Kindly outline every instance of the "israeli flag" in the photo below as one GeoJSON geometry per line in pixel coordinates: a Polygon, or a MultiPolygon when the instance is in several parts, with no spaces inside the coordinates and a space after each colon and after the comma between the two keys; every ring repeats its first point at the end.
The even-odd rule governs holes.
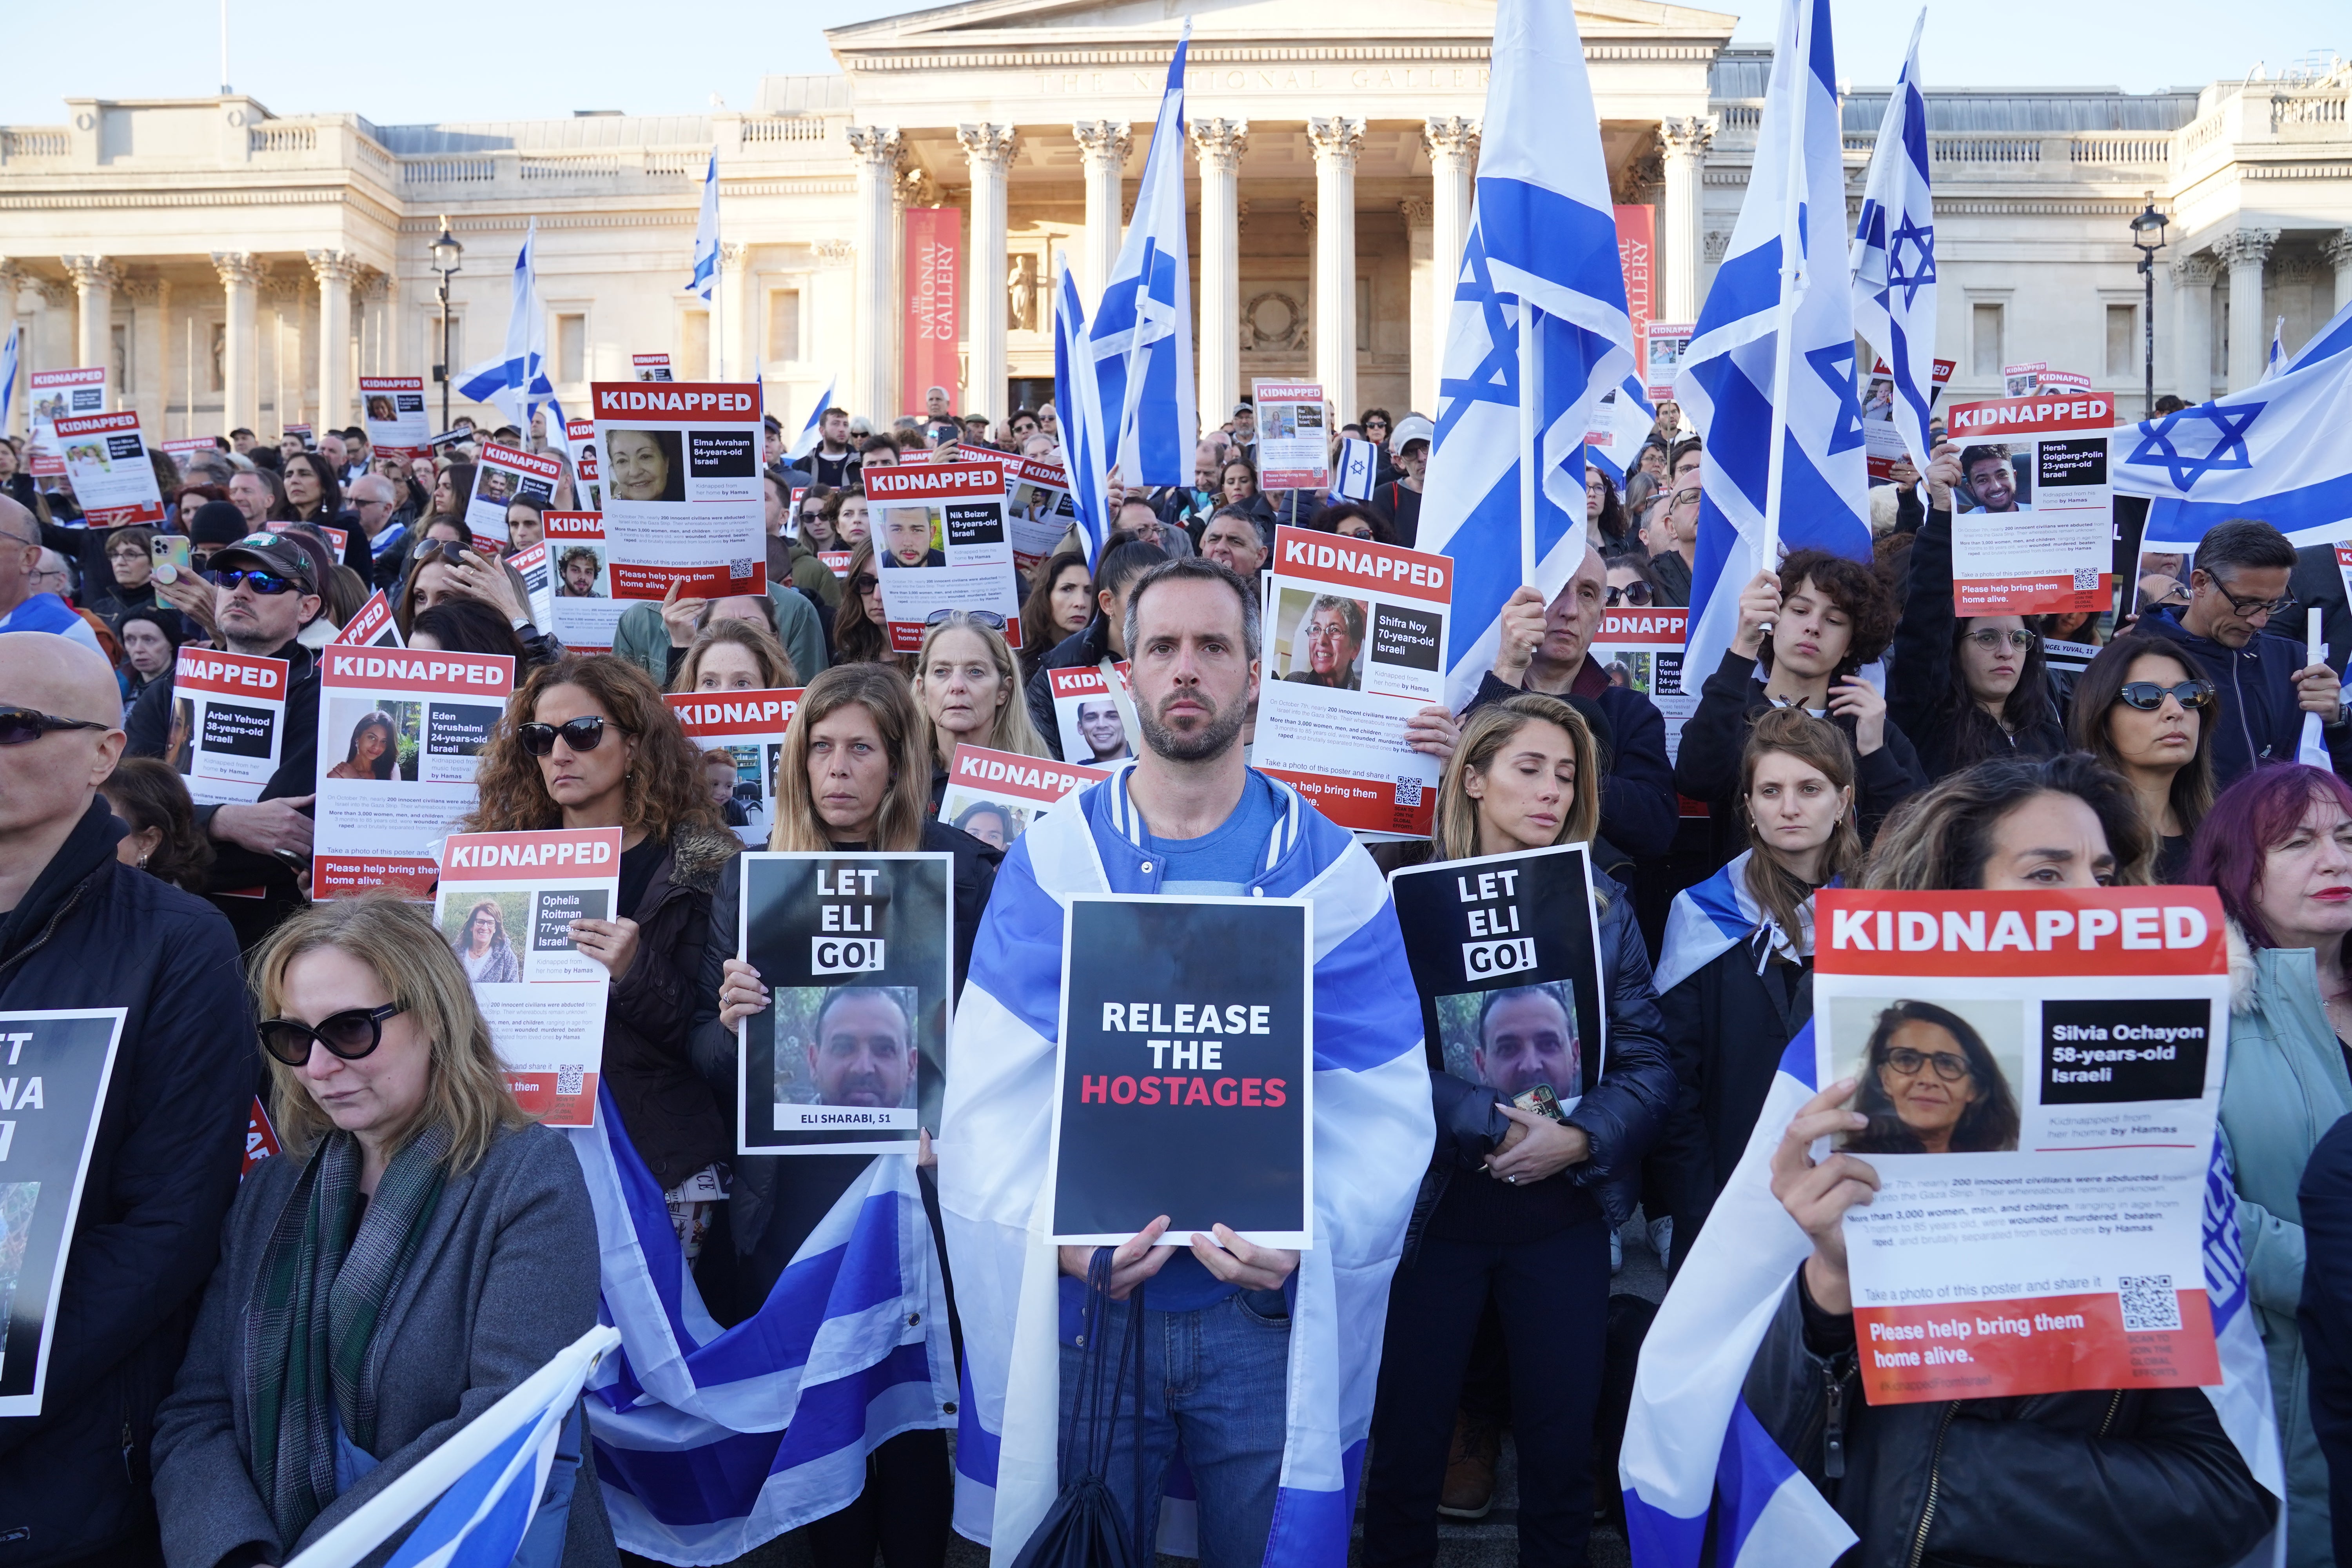
{"type": "Polygon", "coordinates": [[[1191,484],[1197,427],[1192,357],[1192,322],[1185,219],[1184,165],[1187,151],[1181,93],[1192,24],[1185,20],[1171,59],[1132,219],[1087,334],[1087,360],[1097,383],[1108,468],[1116,468],[1131,488],[1191,484]]]}
{"type": "Polygon", "coordinates": [[[1637,468],[1640,450],[1649,438],[1656,422],[1656,412],[1638,374],[1629,374],[1595,407],[1584,456],[1588,466],[1598,467],[1622,493],[1628,474],[1637,468]]]}
{"type": "MultiPolygon", "coordinates": [[[[1811,958],[1813,947],[1813,903],[1809,898],[1801,907],[1797,931],[1784,931],[1753,895],[1746,873],[1755,850],[1743,852],[1707,879],[1677,894],[1673,901],[1653,984],[1661,996],[1735,945],[1750,944],[1757,954],[1756,971],[1760,974],[1776,948],[1792,962],[1811,958]]],[[[1842,879],[1833,879],[1830,886],[1842,886],[1842,879]]]]}
{"type": "Polygon", "coordinates": [[[621,1337],[613,1328],[600,1324],[466,1425],[289,1562],[286,1568],[353,1568],[416,1521],[392,1561],[396,1568],[509,1568],[539,1511],[567,1422],[578,1406],[583,1384],[621,1337]]]}
{"type": "Polygon", "coordinates": [[[460,396],[498,407],[515,425],[527,430],[531,411],[554,396],[546,359],[546,312],[536,288],[535,261],[536,219],[531,218],[513,270],[509,317],[504,351],[499,358],[486,361],[463,372],[457,389],[460,396]]]}
{"type": "Polygon", "coordinates": [[[1335,497],[1360,502],[1370,501],[1378,468],[1378,449],[1370,441],[1347,437],[1340,442],[1340,452],[1333,471],[1330,493],[1335,497]]]}
{"type": "MultiPolygon", "coordinates": [[[[1714,1563],[1727,1568],[1829,1568],[1857,1538],[1746,1405],[1742,1391],[1750,1363],[1811,1243],[1770,1192],[1769,1161],[1796,1112],[1816,1091],[1814,1028],[1809,1023],[1790,1043],[1746,1150],[1660,1309],[1642,1350],[1620,1466],[1634,1568],[1696,1568],[1716,1497],[1714,1563]]],[[[2227,1153],[2217,1132],[2208,1178],[2203,1224],[2207,1281],[2224,1382],[2207,1390],[2223,1426],[2262,1486],[2283,1497],[2284,1481],[2263,1347],[2248,1307],[2247,1281],[2227,1153]]],[[[2270,1562],[2271,1552],[2259,1550],[2248,1562],[2270,1562]]]]}
{"type": "Polygon", "coordinates": [[[816,448],[822,437],[822,424],[825,411],[833,405],[837,387],[837,374],[827,385],[814,404],[804,426],[783,456],[787,465],[796,462],[816,448]]]}
{"type": "Polygon", "coordinates": [[[1537,0],[1498,0],[1483,144],[1465,255],[1439,258],[1456,271],[1431,462],[1424,487],[1418,547],[1454,557],[1456,628],[1449,637],[1448,703],[1465,706],[1496,653],[1502,605],[1520,584],[1530,582],[1549,599],[1559,592],[1585,555],[1583,441],[1593,409],[1634,367],[1633,338],[1599,124],[1572,6],[1537,0]]]}
{"type": "Polygon", "coordinates": [[[9,431],[18,374],[22,325],[16,324],[10,327],[5,341],[0,341],[0,434],[9,431]]]}
{"type": "Polygon", "coordinates": [[[2269,350],[2262,380],[2266,381],[2275,377],[2284,366],[2286,357],[2283,341],[2284,319],[2283,315],[2274,319],[2273,335],[2269,350]]]}
{"type": "Polygon", "coordinates": [[[911,1158],[878,1155],[819,1222],[752,1318],[723,1331],[708,1314],[682,1254],[662,1191],[628,1141],[607,1089],[600,1089],[596,1126],[568,1131],[587,1182],[599,1231],[603,1312],[618,1330],[621,1348],[593,1381],[586,1404],[598,1477],[619,1547],[667,1563],[728,1563],[786,1531],[847,1507],[864,1489],[870,1450],[904,1431],[952,1426],[957,1391],[944,1280],[911,1158]]]}
{"type": "Polygon", "coordinates": [[[1063,459],[1080,533],[1090,565],[1098,561],[1108,531],[1108,468],[1104,456],[1102,415],[1097,377],[1087,352],[1085,313],[1066,252],[1055,249],[1055,401],[1063,443],[1063,459]]]}
{"type": "Polygon", "coordinates": [[[1736,630],[1738,595],[1759,570],[1778,564],[1780,551],[1814,546],[1865,563],[1870,559],[1864,439],[1855,374],[1853,291],[1816,271],[1843,247],[1845,186],[1829,0],[1782,0],[1777,43],[1749,183],[1727,256],[1706,300],[1676,382],[1676,400],[1706,438],[1701,472],[1702,500],[1683,673],[1689,696],[1718,667],[1736,630]]]}
{"type": "Polygon", "coordinates": [[[2273,376],[2202,405],[2150,418],[2116,432],[2111,475],[2116,493],[2150,497],[2144,549],[2192,551],[2210,526],[2232,518],[2267,521],[2297,545],[2326,544],[2342,537],[2345,520],[2352,517],[2352,433],[2342,415],[2352,403],[2352,306],[2338,313],[2273,376]]]}
{"type": "Polygon", "coordinates": [[[1918,71],[1919,43],[1926,18],[1924,7],[1915,24],[1903,69],[1880,126],[1850,258],[1855,327],[1886,362],[1894,384],[1894,421],[1915,462],[1924,472],[1930,448],[1928,426],[1934,395],[1933,360],[1937,319],[1937,276],[1927,125],[1918,71]]]}
{"type": "Polygon", "coordinates": [[[706,302],[711,301],[719,263],[719,189],[715,146],[708,164],[692,256],[692,271],[688,289],[706,302]]]}

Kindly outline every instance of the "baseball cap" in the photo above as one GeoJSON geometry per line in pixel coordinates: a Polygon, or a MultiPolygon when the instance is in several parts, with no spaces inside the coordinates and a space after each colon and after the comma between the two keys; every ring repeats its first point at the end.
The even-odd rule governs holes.
{"type": "Polygon", "coordinates": [[[1407,445],[1415,441],[1429,443],[1433,442],[1433,423],[1426,416],[1416,414],[1409,414],[1399,421],[1391,433],[1390,449],[1392,456],[1401,455],[1407,445]]]}
{"type": "Polygon", "coordinates": [[[1245,401],[1236,405],[1233,411],[1232,416],[1237,417],[1244,414],[1255,414],[1254,404],[1245,401]]]}
{"type": "Polygon", "coordinates": [[[226,570],[241,563],[253,565],[299,583],[306,593],[317,593],[316,573],[311,558],[294,540],[282,535],[263,532],[247,534],[215,553],[208,565],[215,571],[226,570]]]}

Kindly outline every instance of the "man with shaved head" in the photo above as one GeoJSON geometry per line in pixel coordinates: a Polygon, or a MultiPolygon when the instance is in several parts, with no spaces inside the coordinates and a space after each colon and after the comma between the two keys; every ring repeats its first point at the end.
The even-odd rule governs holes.
{"type": "Polygon", "coordinates": [[[44,546],[38,519],[27,509],[11,498],[0,497],[0,632],[40,632],[64,637],[98,655],[100,646],[89,626],[44,578],[44,546]]]}
{"type": "Polygon", "coordinates": [[[236,1191],[255,1079],[254,1028],[229,923],[209,904],[116,858],[126,829],[98,794],[124,748],[119,686],[103,657],[52,633],[0,632],[0,1016],[42,1010],[123,1009],[123,1022],[58,1299],[40,1415],[0,1419],[0,1519],[37,1562],[161,1563],[147,1482],[153,1410],[173,1384],[198,1298],[217,1258],[221,1224],[236,1191]]]}

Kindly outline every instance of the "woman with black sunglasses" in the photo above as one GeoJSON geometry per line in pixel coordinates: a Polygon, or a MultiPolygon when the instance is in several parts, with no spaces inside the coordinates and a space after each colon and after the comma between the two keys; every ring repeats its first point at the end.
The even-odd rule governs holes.
{"type": "Polygon", "coordinates": [[[718,876],[740,846],[710,798],[699,753],[642,668],[612,656],[569,656],[531,671],[510,700],[504,721],[479,756],[479,804],[462,829],[469,833],[617,827],[623,834],[617,904],[612,919],[572,921],[569,931],[578,951],[601,963],[611,975],[602,1068],[619,1125],[664,1190],[673,1192],[730,1155],[734,1142],[713,1092],[688,1062],[690,985],[698,973],[718,876]]]}
{"type": "MultiPolygon", "coordinates": [[[[276,1122],[287,1152],[257,1165],[240,1187],[175,1388],[155,1414],[153,1489],[170,1560],[180,1563],[284,1563],[349,1517],[438,1447],[452,1430],[520,1384],[597,1321],[599,1255],[593,1215],[578,1161],[561,1134],[535,1125],[519,1108],[464,973],[427,914],[389,897],[311,905],[272,935],[253,968],[276,1122]]],[[[519,1561],[613,1561],[611,1529],[593,1479],[581,1485],[583,1436],[577,1410],[567,1416],[549,1484],[530,1524],[519,1561]]]]}
{"type": "Polygon", "coordinates": [[[834,664],[876,663],[903,669],[908,664],[907,656],[891,651],[883,609],[876,552],[869,539],[856,544],[846,573],[842,597],[835,608],[833,624],[834,664]]]}
{"type": "Polygon", "coordinates": [[[2070,730],[2074,749],[2089,752],[2121,775],[2138,802],[2149,834],[2158,840],[2154,880],[2168,884],[2181,881],[2197,828],[2211,807],[2215,795],[2210,755],[2214,689],[2176,642],[2137,632],[2116,638],[2094,658],[2075,681],[2070,730]]]}

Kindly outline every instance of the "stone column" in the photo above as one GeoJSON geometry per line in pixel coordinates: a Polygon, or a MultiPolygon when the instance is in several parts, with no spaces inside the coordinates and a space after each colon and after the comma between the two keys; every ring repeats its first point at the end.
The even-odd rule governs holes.
{"type": "Polygon", "coordinates": [[[2193,405],[2212,396],[2212,290],[2217,273],[2214,259],[2210,254],[2199,253],[2179,257],[2169,265],[2175,310],[2171,391],[2193,405]]]}
{"type": "MultiPolygon", "coordinates": [[[[34,358],[29,330],[18,342],[18,363],[15,386],[0,389],[0,399],[5,399],[12,413],[6,426],[0,427],[0,435],[14,435],[25,428],[28,418],[27,378],[34,358]]],[[[19,329],[19,291],[35,281],[13,262],[0,258],[0,342],[5,342],[7,334],[19,329]]]]}
{"type": "Polygon", "coordinates": [[[720,245],[719,271],[716,285],[716,308],[709,313],[709,363],[714,379],[741,381],[761,379],[759,357],[749,346],[754,341],[748,286],[749,244],[723,240],[720,245]]]}
{"type": "MultiPolygon", "coordinates": [[[[1433,302],[1437,337],[1431,353],[1433,364],[1442,363],[1444,339],[1466,242],[1471,206],[1472,177],[1480,142],[1480,121],[1459,116],[1427,119],[1423,133],[1433,172],[1431,250],[1434,280],[1433,302]]],[[[1433,418],[1436,412],[1433,403],[1420,410],[1433,418]]],[[[1421,340],[1416,336],[1416,354],[1421,351],[1421,340]]],[[[1431,385],[1436,385],[1433,369],[1431,385]]]]}
{"type": "Polygon", "coordinates": [[[1444,334],[1451,310],[1451,297],[1441,297],[1439,273],[1433,258],[1433,201],[1424,198],[1411,198],[1399,202],[1399,211],[1405,221],[1411,283],[1411,365],[1410,399],[1414,411],[1433,412],[1438,401],[1444,334]]]}
{"type": "Polygon", "coordinates": [[[1361,116],[1310,117],[1307,126],[1317,170],[1316,276],[1312,311],[1317,374],[1341,422],[1352,418],[1355,411],[1356,325],[1356,275],[1354,174],[1366,125],[1361,116]]]}
{"type": "MultiPolygon", "coordinates": [[[[78,294],[79,323],[75,342],[78,366],[105,366],[112,374],[111,308],[113,291],[124,279],[121,267],[101,256],[80,255],[60,257],[78,294]]],[[[114,405],[121,407],[127,389],[119,386],[112,388],[114,405]]]]}
{"type": "Polygon", "coordinates": [[[2273,325],[2265,310],[2263,274],[2268,257],[2278,237],[2277,230],[2239,229],[2216,240],[2214,251],[2230,271],[2228,387],[2233,391],[2255,384],[2263,373],[2273,325]]]}
{"type": "Polygon", "coordinates": [[[2339,312],[2352,306],[2352,228],[2345,228],[2325,240],[2321,247],[2321,257],[2333,268],[2335,310],[2339,312]]]}
{"type": "Polygon", "coordinates": [[[212,253],[212,261],[222,282],[226,302],[224,365],[224,436],[239,427],[259,430],[259,382],[258,374],[257,290],[267,272],[264,265],[249,253],[212,253]]]}
{"type": "Polygon", "coordinates": [[[320,292],[319,360],[320,396],[319,437],[352,422],[356,391],[355,375],[350,362],[352,289],[359,273],[359,263],[350,253],[332,249],[312,249],[305,252],[320,292]]]}
{"type": "Polygon", "coordinates": [[[851,410],[887,429],[895,401],[896,366],[891,353],[896,300],[893,291],[896,174],[904,153],[904,138],[895,126],[849,126],[845,134],[855,160],[857,212],[851,410]]]}
{"type": "Polygon", "coordinates": [[[1675,323],[1694,322],[1698,309],[1702,176],[1705,158],[1716,129],[1714,121],[1702,118],[1667,118],[1661,121],[1660,137],[1664,151],[1664,195],[1658,260],[1663,279],[1659,319],[1675,323]]]}
{"type": "Polygon", "coordinates": [[[131,385],[122,390],[128,395],[123,405],[137,410],[152,439],[159,442],[168,435],[165,423],[171,384],[171,336],[167,326],[171,284],[161,279],[137,279],[122,285],[133,302],[131,339],[131,385]]]}
{"type": "Polygon", "coordinates": [[[960,125],[957,138],[966,153],[970,178],[970,258],[964,307],[970,372],[961,411],[985,414],[994,424],[1008,417],[1008,250],[1007,174],[1018,141],[1012,125],[978,123],[960,125]]]}
{"type": "Polygon", "coordinates": [[[386,273],[370,269],[361,283],[362,321],[360,374],[377,377],[395,374],[396,358],[391,340],[394,317],[395,279],[386,273]]]}
{"type": "Polygon", "coordinates": [[[1199,342],[1197,400],[1202,431],[1221,429],[1239,398],[1240,308],[1238,269],[1239,206],[1237,194],[1239,165],[1247,145],[1248,121],[1212,118],[1193,121],[1190,130],[1201,179],[1199,342]]]}
{"type": "Polygon", "coordinates": [[[1121,180],[1124,163],[1133,146],[1129,121],[1093,121],[1074,123],[1073,132],[1081,150],[1085,181],[1085,237],[1079,274],[1080,298],[1091,313],[1117,258],[1121,238],[1121,180]]]}

